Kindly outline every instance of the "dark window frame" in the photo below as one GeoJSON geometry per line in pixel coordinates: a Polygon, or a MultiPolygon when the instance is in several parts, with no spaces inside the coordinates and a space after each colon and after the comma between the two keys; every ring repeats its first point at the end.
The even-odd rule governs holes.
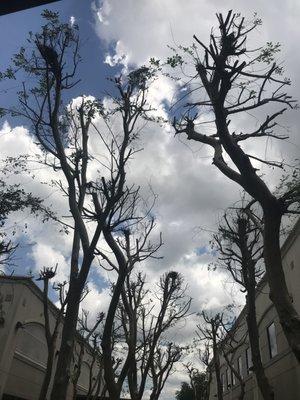
{"type": "Polygon", "coordinates": [[[243,369],[243,359],[241,354],[237,359],[237,368],[238,372],[242,379],[244,378],[243,369]],[[241,360],[241,362],[238,361],[241,360]]]}
{"type": "Polygon", "coordinates": [[[226,386],[227,390],[230,390],[232,387],[231,375],[230,371],[231,371],[229,367],[226,370],[226,386]]]}
{"type": "Polygon", "coordinates": [[[225,377],[224,373],[221,374],[221,379],[222,391],[224,394],[225,388],[225,377]]]}
{"type": "Polygon", "coordinates": [[[232,369],[231,371],[231,377],[232,387],[236,386],[237,382],[237,379],[232,369]]]}
{"type": "Polygon", "coordinates": [[[253,366],[252,358],[251,349],[250,347],[247,347],[245,352],[246,354],[246,360],[247,374],[250,375],[252,366],[253,366]],[[249,356],[248,354],[249,352],[249,356]]]}
{"type": "Polygon", "coordinates": [[[270,359],[272,359],[278,354],[278,350],[276,334],[276,330],[275,321],[272,321],[267,327],[266,329],[267,333],[268,343],[269,355],[270,359]],[[276,353],[274,354],[272,354],[271,338],[270,331],[271,326],[274,326],[274,337],[276,348],[276,353]]]}

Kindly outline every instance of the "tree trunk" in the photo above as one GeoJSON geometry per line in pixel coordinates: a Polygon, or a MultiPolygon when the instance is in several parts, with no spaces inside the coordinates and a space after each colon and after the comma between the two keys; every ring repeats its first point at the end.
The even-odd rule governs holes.
{"type": "MultiPolygon", "coordinates": [[[[84,342],[81,342],[80,345],[80,350],[76,364],[77,364],[77,366],[75,376],[74,375],[72,380],[73,388],[73,400],[76,400],[77,395],[78,391],[77,386],[78,382],[81,372],[81,366],[84,353],[84,342]]],[[[81,340],[83,340],[82,338],[81,340]]]]}
{"type": "Polygon", "coordinates": [[[221,379],[220,370],[220,366],[219,351],[217,347],[217,340],[216,333],[217,332],[213,331],[213,355],[215,371],[217,384],[217,396],[218,400],[223,400],[223,387],[221,379]]]}
{"type": "Polygon", "coordinates": [[[280,322],[287,340],[291,348],[299,363],[300,363],[300,321],[299,316],[292,303],[287,286],[283,269],[280,247],[280,229],[282,213],[278,206],[276,207],[272,207],[264,208],[264,257],[267,276],[270,289],[270,298],[274,305],[278,314],[280,322]]]}
{"type": "Polygon", "coordinates": [[[112,340],[111,342],[113,324],[116,311],[118,305],[126,275],[119,273],[118,279],[115,286],[113,294],[107,314],[101,345],[102,349],[103,364],[104,372],[104,377],[107,388],[109,395],[110,400],[119,400],[121,388],[119,388],[117,383],[115,380],[115,376],[112,363],[112,340]]]}
{"type": "Polygon", "coordinates": [[[52,344],[51,348],[48,348],[48,352],[46,370],[43,381],[41,389],[39,396],[39,400],[46,400],[47,398],[47,394],[52,375],[53,366],[54,354],[55,347],[52,344]]]}
{"type": "Polygon", "coordinates": [[[240,392],[238,398],[238,400],[243,400],[245,395],[245,383],[243,380],[243,379],[236,369],[234,367],[232,362],[232,358],[230,361],[225,351],[223,354],[227,365],[232,373],[237,379],[239,381],[240,387],[240,392]]]}
{"type": "Polygon", "coordinates": [[[238,242],[242,257],[241,268],[242,266],[242,274],[245,288],[247,293],[246,300],[247,313],[246,318],[247,325],[252,358],[253,368],[260,391],[264,400],[273,400],[275,395],[266,375],[262,362],[259,341],[259,332],[256,315],[256,262],[253,258],[251,248],[251,243],[248,242],[248,231],[247,227],[248,223],[246,219],[238,219],[238,242]]]}
{"type": "Polygon", "coordinates": [[[209,400],[210,396],[210,389],[212,378],[212,372],[210,368],[211,367],[207,367],[209,368],[208,373],[208,377],[206,389],[206,395],[205,400],[209,400]]]}
{"type": "Polygon", "coordinates": [[[259,344],[259,333],[256,316],[255,293],[255,284],[248,290],[246,305],[247,303],[247,325],[248,329],[251,352],[253,365],[253,369],[256,377],[257,383],[261,393],[264,400],[274,400],[274,393],[266,375],[262,362],[259,344]]]}
{"type": "Polygon", "coordinates": [[[66,397],[70,379],[70,368],[73,355],[74,341],[76,330],[80,298],[79,290],[75,290],[70,287],[69,292],[71,294],[68,303],[64,320],[60,350],[59,351],[57,365],[51,395],[51,400],[64,400],[66,397]]]}
{"type": "Polygon", "coordinates": [[[295,356],[300,364],[300,318],[292,303],[288,290],[282,264],[280,246],[280,228],[282,216],[286,210],[282,201],[273,196],[263,180],[256,174],[256,170],[252,166],[249,158],[232,138],[228,130],[227,121],[223,103],[218,101],[214,105],[217,131],[222,145],[229,156],[240,172],[239,176],[234,172],[228,172],[228,168],[223,168],[217,160],[213,161],[223,173],[232,180],[236,182],[245,189],[247,193],[260,203],[264,214],[264,257],[269,286],[270,286],[270,298],[274,305],[278,314],[285,336],[295,356]]]}

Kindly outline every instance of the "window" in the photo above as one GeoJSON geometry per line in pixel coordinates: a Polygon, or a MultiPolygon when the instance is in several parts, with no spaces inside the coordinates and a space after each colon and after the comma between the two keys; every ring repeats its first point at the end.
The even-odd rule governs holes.
{"type": "Polygon", "coordinates": [[[227,385],[227,390],[228,390],[230,389],[232,385],[231,382],[231,377],[230,370],[228,367],[226,371],[227,385]]]}
{"type": "Polygon", "coordinates": [[[252,361],[252,357],[250,348],[247,348],[246,351],[246,357],[247,371],[249,375],[251,372],[251,368],[253,365],[252,361]]]}
{"type": "Polygon", "coordinates": [[[240,357],[242,356],[238,357],[237,362],[238,368],[238,372],[242,379],[243,377],[243,372],[242,361],[242,357],[240,357]]]}
{"type": "Polygon", "coordinates": [[[278,354],[277,344],[276,339],[276,334],[275,325],[273,321],[267,328],[268,339],[269,349],[270,358],[272,358],[278,354]]]}
{"type": "Polygon", "coordinates": [[[44,327],[37,323],[32,323],[27,325],[22,329],[18,330],[15,352],[24,356],[32,361],[44,366],[46,365],[48,351],[46,342],[45,335],[44,327]]]}
{"type": "Polygon", "coordinates": [[[223,393],[225,389],[224,374],[221,374],[221,378],[222,388],[223,393]]]}
{"type": "Polygon", "coordinates": [[[236,377],[234,373],[233,374],[233,370],[231,374],[232,385],[235,386],[236,384],[236,377]]]}

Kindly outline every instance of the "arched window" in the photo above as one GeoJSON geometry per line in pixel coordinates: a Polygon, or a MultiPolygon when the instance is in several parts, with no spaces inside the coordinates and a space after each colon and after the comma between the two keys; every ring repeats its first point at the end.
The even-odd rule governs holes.
{"type": "Polygon", "coordinates": [[[16,348],[15,352],[41,365],[46,366],[47,357],[47,353],[48,353],[45,335],[44,328],[40,323],[33,322],[24,324],[24,326],[18,330],[16,348]]]}
{"type": "Polygon", "coordinates": [[[80,378],[79,376],[78,385],[79,387],[84,389],[86,390],[90,389],[89,388],[90,368],[87,362],[82,362],[81,369],[80,378]]]}

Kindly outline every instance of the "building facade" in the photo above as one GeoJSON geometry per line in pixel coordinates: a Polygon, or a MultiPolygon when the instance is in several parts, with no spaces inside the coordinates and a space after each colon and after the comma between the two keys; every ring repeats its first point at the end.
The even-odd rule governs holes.
{"type": "MultiPolygon", "coordinates": [[[[267,281],[264,277],[257,288],[256,299],[257,318],[259,329],[260,348],[266,375],[274,390],[276,400],[295,400],[300,399],[300,367],[288,344],[279,321],[277,313],[269,298],[269,287],[267,281]]],[[[250,347],[247,335],[246,310],[244,309],[239,316],[234,327],[235,351],[231,361],[233,366],[242,378],[245,385],[245,393],[244,400],[261,400],[262,398],[255,376],[251,369],[252,364],[250,347]]],[[[282,247],[283,264],[287,283],[295,307],[300,315],[300,221],[299,219],[294,228],[286,240],[282,247]]],[[[221,356],[221,376],[224,400],[235,400],[240,399],[241,387],[225,360],[221,356]]],[[[214,372],[210,389],[210,400],[215,400],[217,396],[216,378],[214,372]]]]}
{"type": "MultiPolygon", "coordinates": [[[[48,351],[45,336],[42,292],[29,277],[0,276],[0,399],[7,400],[17,399],[32,400],[38,400],[45,371],[48,351]]],[[[93,363],[92,348],[85,342],[80,375],[77,386],[77,394],[83,396],[87,394],[92,385],[96,388],[95,382],[99,375],[100,362],[93,363]]],[[[54,305],[49,302],[50,314],[50,324],[53,326],[58,311],[54,305]]],[[[79,352],[80,336],[76,340],[76,348],[74,354],[74,365],[76,362],[76,356],[79,352]]],[[[68,399],[73,399],[73,385],[69,384],[68,399]]],[[[60,326],[57,343],[57,350],[60,346],[61,330],[60,326]]],[[[52,382],[49,389],[51,390],[52,382]]]]}

